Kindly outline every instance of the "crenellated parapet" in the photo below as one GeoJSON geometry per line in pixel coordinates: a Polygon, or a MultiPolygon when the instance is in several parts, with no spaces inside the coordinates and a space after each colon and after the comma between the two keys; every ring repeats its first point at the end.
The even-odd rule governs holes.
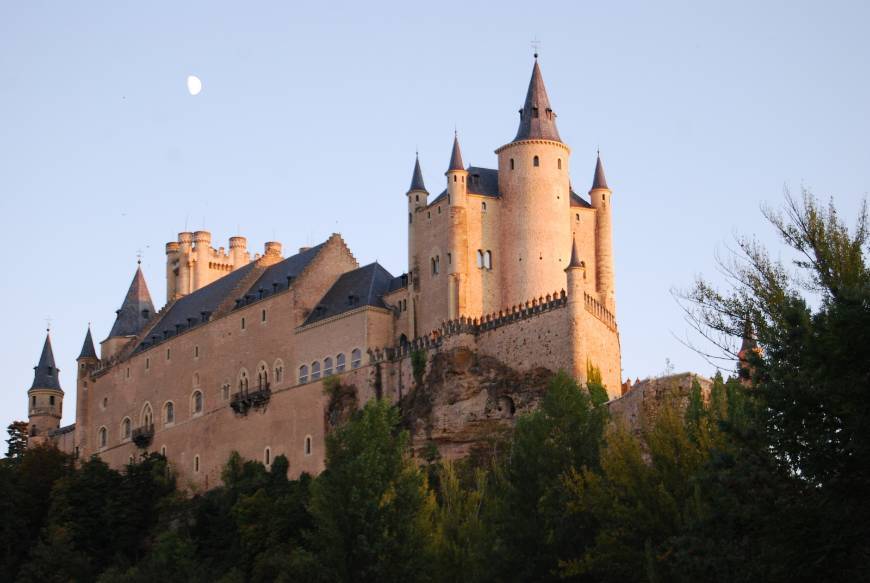
{"type": "Polygon", "coordinates": [[[610,329],[615,332],[617,328],[616,318],[602,303],[592,296],[584,292],[584,304],[587,311],[598,319],[610,329]]]}

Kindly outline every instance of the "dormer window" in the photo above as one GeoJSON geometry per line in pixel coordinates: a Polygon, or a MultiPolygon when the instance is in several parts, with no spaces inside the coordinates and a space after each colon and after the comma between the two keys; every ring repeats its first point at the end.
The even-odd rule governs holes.
{"type": "Polygon", "coordinates": [[[142,317],[147,320],[148,319],[150,318],[150,312],[148,309],[144,309],[141,313],[142,313],[142,317]]]}
{"type": "Polygon", "coordinates": [[[348,304],[349,306],[353,306],[357,305],[359,300],[358,296],[352,294],[348,296],[348,304]]]}
{"type": "Polygon", "coordinates": [[[539,110],[537,107],[533,107],[532,110],[532,117],[534,118],[538,118],[539,116],[539,110]]]}

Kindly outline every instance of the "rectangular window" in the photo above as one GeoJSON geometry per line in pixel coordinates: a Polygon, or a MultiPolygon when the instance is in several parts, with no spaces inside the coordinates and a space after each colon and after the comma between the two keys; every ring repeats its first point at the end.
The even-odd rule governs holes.
{"type": "Polygon", "coordinates": [[[55,398],[54,396],[50,396],[49,398],[49,402],[50,406],[54,406],[55,404],[55,398]]]}
{"type": "Polygon", "coordinates": [[[168,347],[166,350],[166,359],[167,361],[170,360],[171,356],[170,350],[168,347]]]}
{"type": "Polygon", "coordinates": [[[245,330],[246,326],[246,321],[244,317],[242,317],[241,320],[241,329],[244,330],[245,330]]]}
{"type": "Polygon", "coordinates": [[[199,356],[199,347],[197,346],[195,346],[194,351],[194,358],[198,358],[199,356]]]}
{"type": "Polygon", "coordinates": [[[261,312],[261,322],[266,322],[266,311],[264,308],[261,312]]]}
{"type": "Polygon", "coordinates": [[[130,369],[128,366],[126,369],[126,378],[130,378],[130,369]]]}
{"type": "Polygon", "coordinates": [[[145,364],[145,368],[146,370],[150,369],[150,358],[146,358],[145,364]]]}

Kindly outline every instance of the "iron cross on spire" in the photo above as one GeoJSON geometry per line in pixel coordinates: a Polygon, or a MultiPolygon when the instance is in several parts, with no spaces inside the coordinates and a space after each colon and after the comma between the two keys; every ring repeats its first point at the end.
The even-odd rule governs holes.
{"type": "Polygon", "coordinates": [[[539,50],[541,45],[541,41],[537,39],[537,35],[535,37],[530,43],[530,44],[533,49],[533,55],[536,60],[538,58],[539,50]]]}

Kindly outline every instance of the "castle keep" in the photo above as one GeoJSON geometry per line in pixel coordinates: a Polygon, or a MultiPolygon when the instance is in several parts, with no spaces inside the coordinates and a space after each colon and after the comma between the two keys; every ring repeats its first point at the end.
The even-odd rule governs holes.
{"type": "MultiPolygon", "coordinates": [[[[359,403],[375,397],[399,401],[421,380],[411,361],[414,354],[434,355],[459,348],[519,372],[564,369],[582,381],[590,364],[598,367],[611,397],[621,394],[620,348],[615,309],[611,194],[600,157],[594,163],[591,186],[585,198],[572,189],[570,148],[561,138],[536,59],[514,139],[496,149],[497,169],[466,165],[456,136],[445,173],[446,187],[438,194],[427,191],[418,157],[407,194],[408,270],[395,277],[376,262],[361,267],[338,233],[313,247],[285,254],[280,243],[267,242],[261,254],[250,255],[245,237],[231,237],[228,250],[213,248],[210,232],[183,233],[166,245],[166,305],[156,311],[141,270],[137,269],[111,330],[97,351],[89,328],[77,364],[75,425],[59,428],[64,395],[48,336],[28,396],[31,443],[49,442],[80,457],[97,455],[119,468],[146,450],[165,453],[183,483],[198,489],[219,484],[221,468],[232,451],[267,464],[279,453],[288,456],[291,474],[319,473],[324,468],[325,436],[334,421],[329,387],[352,387],[359,403]]],[[[504,418],[514,414],[514,404],[504,396],[497,407],[504,418]]]]}

